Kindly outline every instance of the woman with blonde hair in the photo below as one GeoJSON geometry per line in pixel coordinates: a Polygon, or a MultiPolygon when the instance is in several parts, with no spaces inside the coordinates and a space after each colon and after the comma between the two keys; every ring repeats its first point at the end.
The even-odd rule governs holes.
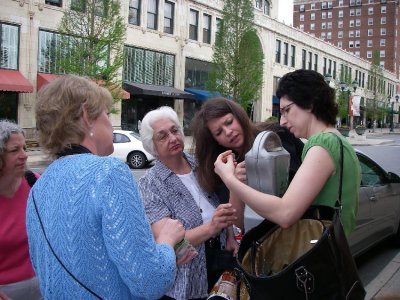
{"type": "Polygon", "coordinates": [[[115,158],[106,157],[113,152],[113,130],[109,118],[112,102],[110,93],[90,80],[75,75],[67,75],[56,79],[47,85],[40,91],[36,107],[36,118],[40,144],[44,150],[55,159],[36,183],[30,194],[27,210],[27,224],[30,252],[33,265],[39,279],[42,293],[46,299],[151,299],[158,299],[170,288],[174,280],[176,271],[176,256],[173,247],[184,237],[185,231],[181,223],[175,220],[167,220],[162,227],[157,238],[153,238],[136,184],[127,165],[115,158]]]}

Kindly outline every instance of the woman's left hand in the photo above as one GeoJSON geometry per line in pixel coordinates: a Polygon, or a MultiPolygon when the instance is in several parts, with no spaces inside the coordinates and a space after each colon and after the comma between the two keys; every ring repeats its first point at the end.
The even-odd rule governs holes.
{"type": "Polygon", "coordinates": [[[236,257],[238,252],[239,246],[238,242],[236,240],[233,235],[228,234],[226,242],[226,250],[231,251],[233,251],[233,255],[236,257]]]}
{"type": "Polygon", "coordinates": [[[223,180],[230,176],[235,176],[235,166],[234,159],[232,155],[232,151],[228,150],[220,154],[217,158],[214,164],[215,170],[214,168],[215,173],[219,175],[223,180]]]}

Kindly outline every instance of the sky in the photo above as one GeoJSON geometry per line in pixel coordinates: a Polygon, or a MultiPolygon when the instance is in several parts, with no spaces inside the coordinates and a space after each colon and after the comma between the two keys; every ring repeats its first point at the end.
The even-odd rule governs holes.
{"type": "Polygon", "coordinates": [[[278,15],[277,19],[282,22],[288,25],[293,25],[293,0],[279,0],[279,1],[274,2],[278,4],[278,15]]]}

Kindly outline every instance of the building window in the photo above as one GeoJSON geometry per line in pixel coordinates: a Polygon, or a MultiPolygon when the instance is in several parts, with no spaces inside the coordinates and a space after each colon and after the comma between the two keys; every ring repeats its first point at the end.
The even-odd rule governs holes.
{"type": "Polygon", "coordinates": [[[380,39],[380,46],[385,46],[386,44],[386,40],[384,39],[380,39]]]}
{"type": "Polygon", "coordinates": [[[1,23],[0,24],[0,37],[1,35],[0,44],[0,68],[9,69],[18,69],[18,63],[19,51],[18,47],[19,35],[19,27],[17,26],[1,23]]]}
{"type": "Polygon", "coordinates": [[[189,39],[198,41],[198,11],[191,9],[190,8],[189,34],[189,39]]]}
{"type": "Polygon", "coordinates": [[[332,33],[331,32],[327,32],[327,38],[329,41],[332,37],[332,33]]]}
{"type": "Polygon", "coordinates": [[[315,10],[315,3],[311,3],[310,6],[310,8],[311,10],[315,10]]]}
{"type": "Polygon", "coordinates": [[[361,9],[357,8],[356,11],[356,16],[361,16],[361,9]]]}
{"type": "Polygon", "coordinates": [[[355,9],[350,9],[349,12],[350,17],[351,16],[355,16],[355,9]]]}
{"type": "Polygon", "coordinates": [[[373,45],[373,41],[371,40],[367,40],[367,47],[372,47],[373,45]]]}
{"type": "MultiPolygon", "coordinates": [[[[200,89],[202,90],[206,88],[206,84],[208,80],[209,74],[212,68],[212,64],[209,62],[199,60],[190,58],[186,58],[185,67],[185,88],[189,88],[200,89]]],[[[190,123],[190,120],[187,121],[190,123]]]]}
{"type": "MultiPolygon", "coordinates": [[[[300,5],[299,10],[300,12],[304,12],[305,10],[305,6],[304,5],[300,5]]],[[[256,4],[257,6],[257,1],[256,4]]]]}
{"type": "Polygon", "coordinates": [[[45,0],[45,4],[51,5],[55,6],[62,7],[62,0],[45,0]]]}
{"type": "Polygon", "coordinates": [[[165,1],[164,8],[164,32],[166,33],[173,34],[174,32],[174,3],[169,1],[165,1]]]}
{"type": "Polygon", "coordinates": [[[360,27],[361,25],[361,20],[360,19],[356,19],[356,27],[360,27]]]}
{"type": "Polygon", "coordinates": [[[339,7],[343,7],[343,1],[341,0],[339,2],[338,0],[338,5],[339,7]]]}
{"type": "Polygon", "coordinates": [[[323,22],[321,24],[321,29],[326,29],[326,24],[327,23],[323,22]]]}
{"type": "Polygon", "coordinates": [[[343,28],[343,21],[338,21],[338,28],[343,28]]]}
{"type": "Polygon", "coordinates": [[[381,28],[380,30],[380,34],[383,36],[386,35],[386,28],[381,28]]]}
{"type": "Polygon", "coordinates": [[[349,41],[349,45],[348,43],[349,48],[353,48],[354,46],[354,41],[349,41]]]}
{"type": "Polygon", "coordinates": [[[129,5],[129,13],[128,20],[129,24],[138,25],[139,27],[140,23],[140,7],[141,1],[139,0],[130,0],[129,5]]]}
{"type": "Polygon", "coordinates": [[[315,20],[315,13],[311,13],[310,16],[310,20],[315,20]]]}
{"type": "Polygon", "coordinates": [[[382,14],[386,14],[386,6],[381,6],[381,12],[382,14]]]}
{"type": "Polygon", "coordinates": [[[329,1],[328,3],[328,7],[329,9],[333,7],[332,1],[329,1]]]}
{"type": "Polygon", "coordinates": [[[328,15],[328,19],[332,18],[332,12],[328,12],[327,17],[328,15]]]}
{"type": "Polygon", "coordinates": [[[288,42],[287,44],[285,41],[284,45],[283,54],[283,64],[287,66],[288,64],[289,52],[288,54],[289,48],[288,42]]]}
{"type": "Polygon", "coordinates": [[[281,61],[281,42],[280,40],[276,40],[276,50],[275,61],[276,63],[280,63],[281,61]]]}
{"type": "Polygon", "coordinates": [[[312,68],[312,53],[310,52],[308,52],[308,69],[311,70],[312,68]]]}
{"type": "Polygon", "coordinates": [[[321,9],[326,9],[327,7],[327,3],[326,2],[322,2],[321,7],[321,9]]]}
{"type": "Polygon", "coordinates": [[[355,35],[356,37],[360,37],[360,30],[356,30],[355,33],[355,35]]]}
{"type": "Polygon", "coordinates": [[[325,32],[321,32],[321,34],[320,38],[323,40],[325,40],[326,37],[326,33],[325,32]]]}
{"type": "Polygon", "coordinates": [[[209,44],[211,43],[211,16],[207,14],[203,14],[203,42],[209,44]]]}
{"type": "Polygon", "coordinates": [[[124,51],[124,61],[123,80],[126,81],[138,83],[159,85],[170,86],[174,86],[174,73],[175,59],[174,55],[133,47],[125,46],[124,51]]]}
{"type": "Polygon", "coordinates": [[[328,29],[332,29],[332,22],[328,22],[327,25],[327,27],[328,29]]]}
{"type": "Polygon", "coordinates": [[[348,34],[349,38],[353,38],[354,36],[354,31],[349,31],[349,36],[348,34]]]}
{"type": "Polygon", "coordinates": [[[261,9],[262,7],[262,0],[256,0],[255,2],[255,6],[257,9],[261,9]]]}
{"type": "MultiPolygon", "coordinates": [[[[326,19],[326,12],[322,12],[321,17],[322,19],[326,19]]],[[[315,20],[315,17],[314,18],[315,20]]]]}
{"type": "Polygon", "coordinates": [[[372,51],[367,51],[367,58],[372,58],[372,51]]]}
{"type": "Polygon", "coordinates": [[[147,19],[147,28],[157,30],[157,22],[158,12],[157,14],[158,8],[158,0],[148,0],[147,19]]]}
{"type": "Polygon", "coordinates": [[[367,32],[368,37],[369,36],[373,36],[373,29],[368,29],[367,32]]]}
{"type": "Polygon", "coordinates": [[[338,38],[343,38],[343,31],[338,31],[338,38]]]}
{"type": "Polygon", "coordinates": [[[338,48],[342,48],[343,46],[343,42],[342,41],[338,41],[337,44],[337,45],[338,48]]]}
{"type": "Polygon", "coordinates": [[[350,20],[349,23],[349,27],[354,27],[355,22],[353,21],[355,20],[350,20]]]}
{"type": "Polygon", "coordinates": [[[360,57],[360,51],[355,51],[354,54],[358,57],[360,57]]]}
{"type": "Polygon", "coordinates": [[[368,18],[368,25],[373,25],[373,18],[368,18]]]}
{"type": "Polygon", "coordinates": [[[382,25],[386,24],[386,17],[381,17],[381,23],[382,25]]]}
{"type": "Polygon", "coordinates": [[[314,54],[314,71],[318,71],[318,55],[316,54],[314,54]]]}
{"type": "Polygon", "coordinates": [[[380,50],[380,57],[385,57],[385,50],[380,50]]]}
{"type": "Polygon", "coordinates": [[[304,49],[302,49],[302,69],[306,69],[306,50],[304,49]]]}
{"type": "Polygon", "coordinates": [[[300,24],[299,27],[300,30],[304,31],[304,24],[300,24]]]}
{"type": "Polygon", "coordinates": [[[312,23],[310,25],[310,30],[315,30],[315,25],[316,24],[312,23]]]}
{"type": "Polygon", "coordinates": [[[373,15],[374,11],[373,7],[369,7],[368,10],[368,15],[373,15]]]}
{"type": "Polygon", "coordinates": [[[355,48],[360,48],[360,40],[356,40],[355,43],[355,48]]]}
{"type": "Polygon", "coordinates": [[[291,67],[295,67],[295,57],[296,47],[293,45],[291,45],[291,67]]]}
{"type": "Polygon", "coordinates": [[[304,14],[300,14],[300,21],[304,21],[304,14]]]}
{"type": "Polygon", "coordinates": [[[269,1],[265,0],[264,3],[264,9],[263,11],[264,15],[268,15],[269,17],[270,13],[270,5],[269,1]]]}
{"type": "Polygon", "coordinates": [[[338,12],[338,16],[339,18],[343,18],[343,10],[339,10],[338,12]]]}

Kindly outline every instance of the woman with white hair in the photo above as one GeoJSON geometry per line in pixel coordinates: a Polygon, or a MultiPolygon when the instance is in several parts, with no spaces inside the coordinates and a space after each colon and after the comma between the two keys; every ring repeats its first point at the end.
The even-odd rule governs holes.
{"type": "Polygon", "coordinates": [[[206,299],[209,291],[220,274],[209,274],[206,267],[206,252],[205,248],[219,251],[223,248],[233,251],[238,247],[234,239],[232,230],[226,230],[235,220],[235,211],[230,204],[220,204],[218,198],[215,193],[206,193],[199,185],[196,178],[196,165],[192,156],[184,152],[184,136],[177,115],[171,107],[161,107],[146,114],[141,123],[141,135],[144,148],[150,153],[157,158],[155,165],[139,180],[139,187],[142,193],[146,214],[150,222],[154,236],[157,237],[164,223],[168,218],[177,219],[184,225],[186,231],[185,238],[196,248],[198,255],[189,263],[178,267],[175,283],[162,299],[206,299]]]}

